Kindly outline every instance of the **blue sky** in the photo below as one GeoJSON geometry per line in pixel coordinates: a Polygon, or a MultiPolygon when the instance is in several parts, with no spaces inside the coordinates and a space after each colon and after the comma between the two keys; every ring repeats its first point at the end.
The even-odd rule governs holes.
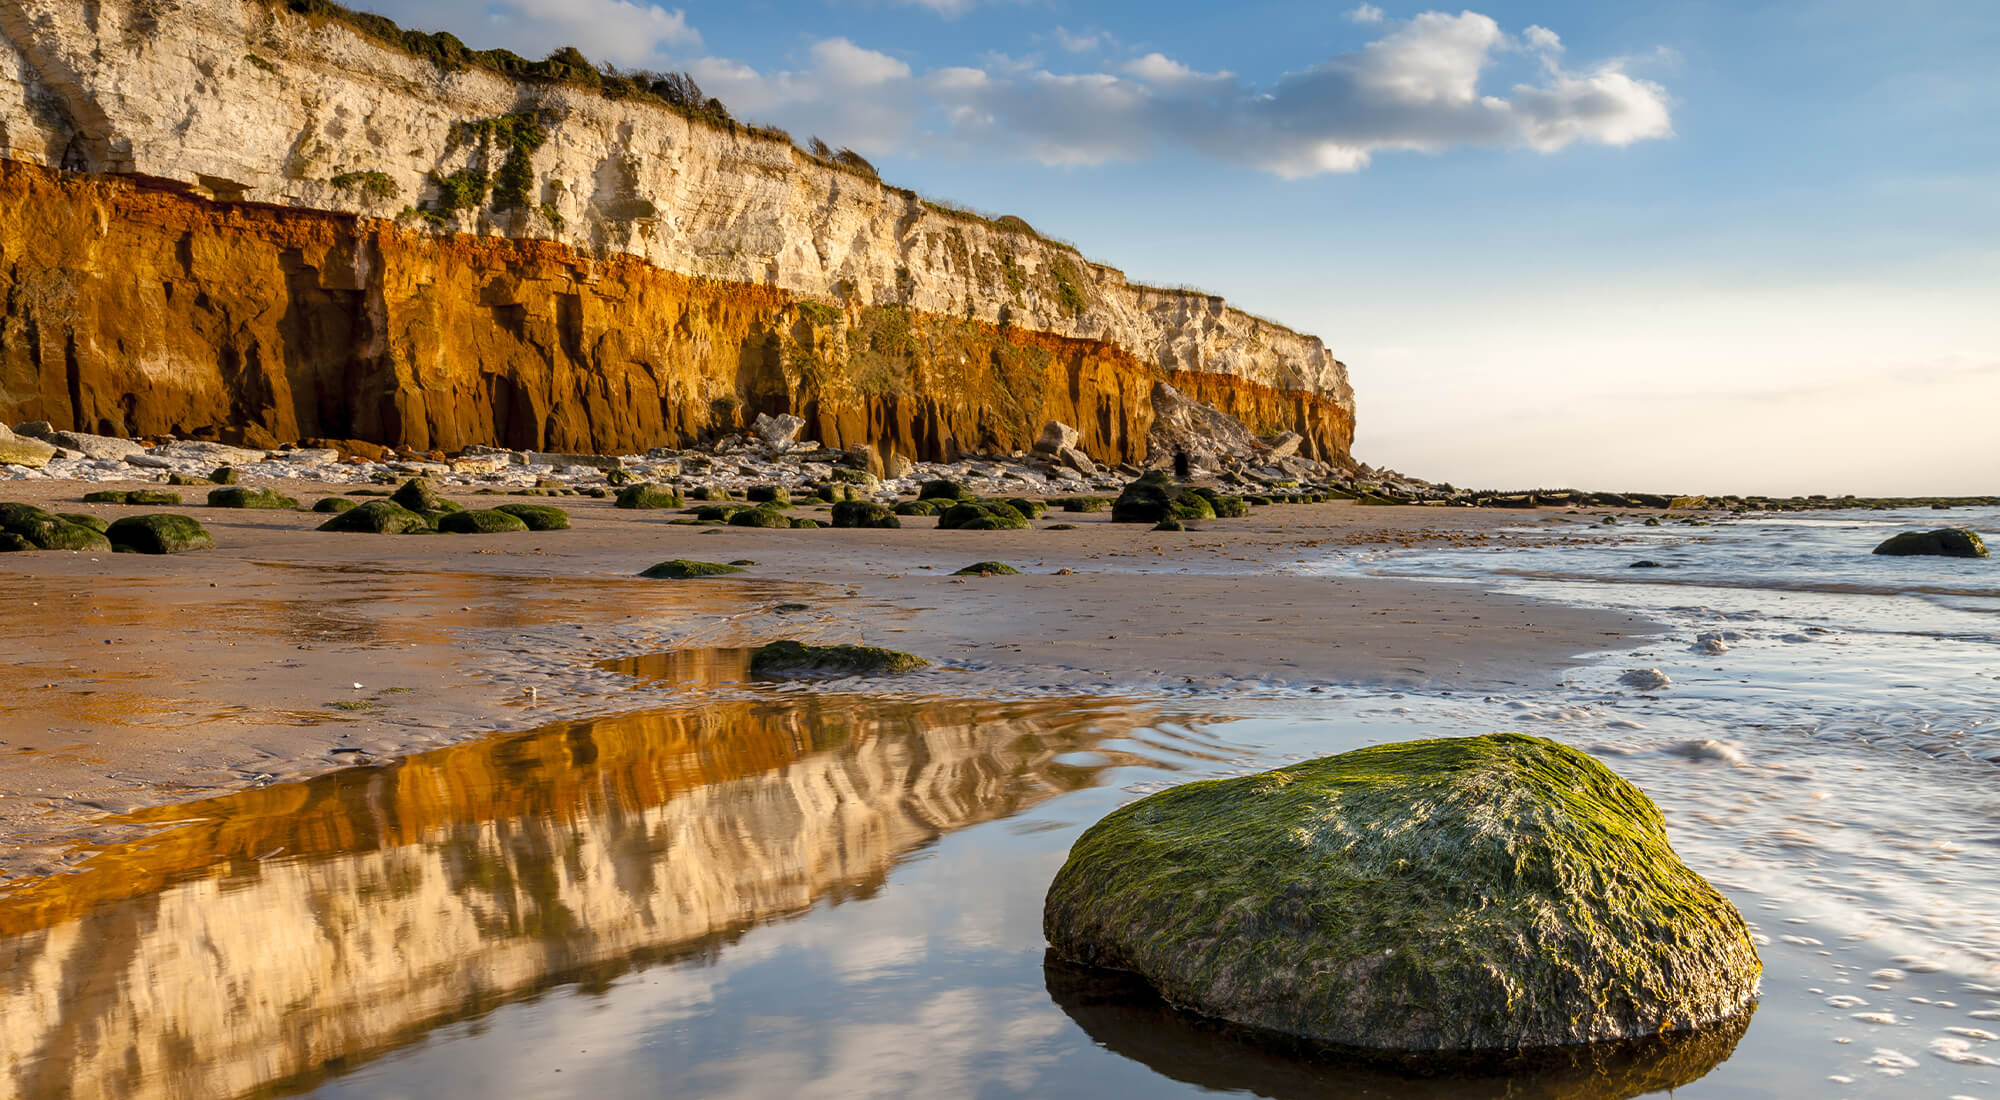
{"type": "Polygon", "coordinates": [[[561,43],[622,65],[690,70],[740,115],[864,151],[891,181],[997,213],[1012,213],[1145,281],[1201,286],[1322,338],[1350,366],[1359,402],[1358,458],[1456,484],[1781,492],[2000,492],[2000,8],[1993,0],[1481,3],[1469,9],[1387,4],[822,0],[653,5],[641,0],[364,0],[400,22],[539,57],[561,43]]]}

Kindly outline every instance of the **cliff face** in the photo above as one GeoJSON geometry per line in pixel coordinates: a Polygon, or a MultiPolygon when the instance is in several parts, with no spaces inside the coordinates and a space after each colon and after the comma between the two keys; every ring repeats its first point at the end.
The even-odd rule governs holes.
{"type": "Polygon", "coordinates": [[[1034,233],[939,209],[873,179],[817,163],[780,140],[695,122],[655,103],[610,100],[590,88],[513,81],[475,67],[449,71],[337,24],[250,0],[0,0],[0,415],[123,435],[237,428],[254,443],[325,435],[440,449],[472,443],[615,452],[682,443],[764,412],[796,411],[831,446],[870,442],[918,457],[1027,445],[1048,417],[1075,424],[1098,459],[1143,458],[1152,381],[1162,378],[1265,431],[1297,430],[1315,458],[1345,458],[1354,411],[1344,367],[1317,341],[1195,293],[1145,288],[1034,233]]]}

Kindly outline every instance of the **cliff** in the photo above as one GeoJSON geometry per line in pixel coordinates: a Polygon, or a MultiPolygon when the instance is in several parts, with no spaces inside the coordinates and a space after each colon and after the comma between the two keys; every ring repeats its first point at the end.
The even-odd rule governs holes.
{"type": "Polygon", "coordinates": [[[475,66],[440,64],[333,20],[254,0],[0,0],[0,416],[118,435],[218,432],[261,444],[308,437],[358,438],[428,450],[479,444],[609,453],[687,443],[765,412],[795,412],[829,446],[869,442],[919,458],[1028,446],[1045,418],[1073,423],[1097,459],[1143,459],[1152,381],[1163,379],[1266,432],[1298,431],[1309,457],[1346,459],[1354,407],[1344,368],[1320,342],[1197,293],[1143,287],[1024,226],[951,211],[803,153],[782,138],[569,83],[522,81],[475,66]]]}

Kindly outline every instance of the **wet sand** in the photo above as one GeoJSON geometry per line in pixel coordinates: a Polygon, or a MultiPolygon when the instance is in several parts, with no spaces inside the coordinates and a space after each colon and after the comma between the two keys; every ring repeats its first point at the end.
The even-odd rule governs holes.
{"type": "MultiPolygon", "coordinates": [[[[1287,565],[1340,549],[1593,537],[1542,512],[1359,507],[1348,503],[1267,507],[1184,534],[1109,523],[1109,515],[1052,513],[1027,532],[934,531],[928,518],[906,517],[904,530],[771,530],[670,525],[671,512],[616,510],[607,499],[557,498],[576,526],[564,532],[419,537],[318,534],[316,514],[78,504],[88,485],[23,481],[7,486],[5,498],[108,517],[164,509],[197,516],[217,539],[217,550],[169,557],[53,552],[0,555],[0,621],[0,878],[46,873],[82,856],[65,851],[100,816],[278,782],[489,733],[571,718],[662,703],[672,684],[644,686],[597,663],[680,646],[745,646],[782,638],[888,645],[930,658],[938,668],[894,682],[896,692],[965,696],[1229,694],[1235,692],[1336,692],[1342,683],[1476,692],[1551,684],[1574,659],[1654,629],[1638,616],[1572,608],[1455,585],[1286,575],[1287,565]],[[649,582],[633,575],[655,561],[754,559],[741,578],[649,582]],[[1011,562],[1026,576],[956,579],[951,571],[981,559],[1011,562]]],[[[283,490],[310,503],[316,489],[290,482],[283,490]]],[[[514,500],[448,493],[469,504],[514,500]]]]}

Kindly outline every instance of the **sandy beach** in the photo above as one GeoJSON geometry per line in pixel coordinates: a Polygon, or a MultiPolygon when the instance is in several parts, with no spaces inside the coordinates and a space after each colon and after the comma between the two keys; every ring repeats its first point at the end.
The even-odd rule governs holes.
{"type": "MultiPolygon", "coordinates": [[[[100,816],[279,782],[492,733],[672,702],[672,683],[640,683],[599,663],[680,648],[746,646],[784,638],[883,645],[928,657],[934,669],[871,687],[947,696],[1130,695],[1334,690],[1343,683],[1431,691],[1521,690],[1550,683],[1579,655],[1625,646],[1653,629],[1646,618],[1493,594],[1478,586],[1290,575],[1286,568],[1330,547],[1455,547],[1593,539],[1552,512],[1360,507],[1348,502],[1270,507],[1181,534],[1110,523],[1108,515],[1052,512],[1027,532],[936,531],[930,518],[906,517],[904,530],[786,530],[672,525],[673,511],[620,511],[607,500],[561,497],[575,528],[560,532],[421,537],[319,534],[313,513],[184,507],[215,535],[216,550],[166,557],[58,552],[7,555],[0,610],[11,627],[1,671],[0,875],[32,875],[61,867],[100,816]],[[634,574],[666,558],[756,562],[739,577],[657,582],[634,574]],[[1015,564],[1020,577],[959,578],[952,571],[981,559],[1015,564]]],[[[112,518],[142,509],[76,503],[90,485],[38,481],[8,486],[9,499],[112,518]]],[[[288,483],[287,491],[310,503],[320,487],[288,483]]]]}

